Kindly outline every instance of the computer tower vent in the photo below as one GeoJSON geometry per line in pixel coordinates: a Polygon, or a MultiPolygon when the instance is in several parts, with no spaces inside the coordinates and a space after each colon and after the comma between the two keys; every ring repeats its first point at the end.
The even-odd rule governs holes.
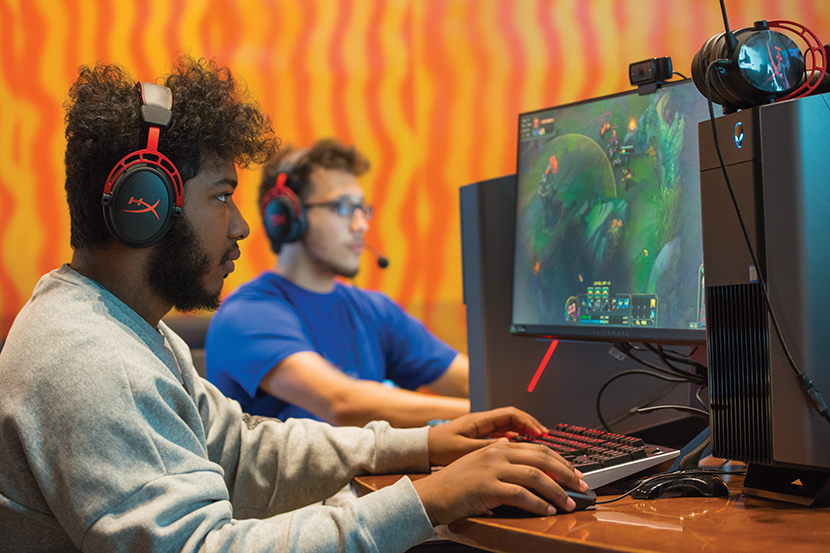
{"type": "Polygon", "coordinates": [[[712,449],[714,456],[746,462],[771,463],[772,457],[771,414],[769,340],[767,310],[760,284],[743,284],[706,287],[707,329],[709,368],[712,449]]]}

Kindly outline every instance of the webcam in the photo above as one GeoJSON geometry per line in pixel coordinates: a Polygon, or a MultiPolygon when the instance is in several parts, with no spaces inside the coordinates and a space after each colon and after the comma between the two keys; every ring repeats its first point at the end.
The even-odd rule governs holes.
{"type": "Polygon", "coordinates": [[[656,83],[661,83],[670,79],[673,74],[672,62],[670,57],[660,57],[629,64],[629,70],[630,84],[633,86],[638,86],[656,83]]]}

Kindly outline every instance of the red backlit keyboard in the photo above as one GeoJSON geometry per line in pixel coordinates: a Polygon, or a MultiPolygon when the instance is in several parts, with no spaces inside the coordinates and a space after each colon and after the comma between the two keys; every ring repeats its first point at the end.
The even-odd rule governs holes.
{"type": "Polygon", "coordinates": [[[547,446],[567,460],[585,475],[584,480],[594,489],[631,476],[668,470],[674,460],[679,454],[679,450],[647,444],[638,438],[584,427],[565,424],[559,424],[549,430],[549,433],[538,437],[523,435],[513,437],[510,441],[537,443],[547,446]]]}

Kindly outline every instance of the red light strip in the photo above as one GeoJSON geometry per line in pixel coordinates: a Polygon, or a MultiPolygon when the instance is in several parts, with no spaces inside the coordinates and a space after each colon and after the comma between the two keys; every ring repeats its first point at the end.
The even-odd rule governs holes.
{"type": "Polygon", "coordinates": [[[550,345],[538,368],[533,378],[528,387],[528,392],[532,392],[545,369],[550,359],[558,344],[558,340],[552,340],[550,345]]]}

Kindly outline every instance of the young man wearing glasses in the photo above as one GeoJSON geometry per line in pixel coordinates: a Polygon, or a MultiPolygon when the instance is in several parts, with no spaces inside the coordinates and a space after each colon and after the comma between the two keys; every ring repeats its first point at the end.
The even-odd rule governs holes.
{"type": "Polygon", "coordinates": [[[283,419],[303,417],[327,421],[332,424],[361,426],[373,420],[385,420],[398,427],[416,427],[437,420],[451,419],[468,412],[468,357],[450,348],[385,295],[342,284],[336,277],[355,277],[373,211],[357,178],[367,172],[369,163],[356,149],[325,139],[306,149],[286,151],[266,166],[259,194],[264,225],[278,258],[274,266],[229,295],[211,321],[206,341],[207,376],[228,396],[238,400],[246,412],[283,419]],[[423,386],[436,393],[430,395],[412,391],[423,386]],[[390,379],[397,387],[383,384],[390,379]]]}

